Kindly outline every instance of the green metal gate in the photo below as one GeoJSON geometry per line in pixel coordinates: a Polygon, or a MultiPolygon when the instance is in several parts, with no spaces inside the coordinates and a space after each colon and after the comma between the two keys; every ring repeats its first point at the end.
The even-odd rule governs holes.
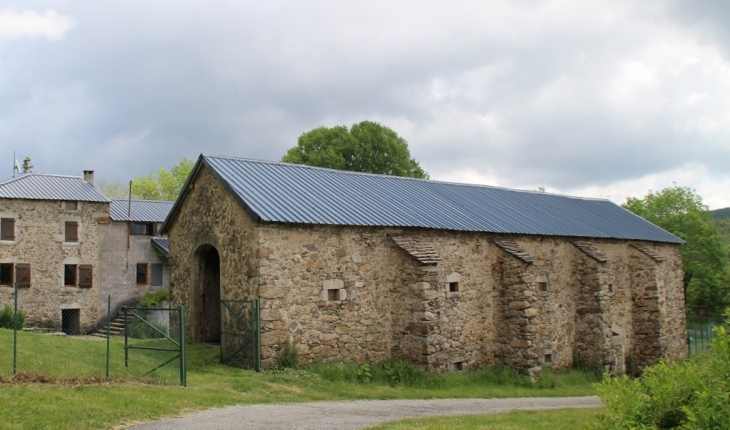
{"type": "Polygon", "coordinates": [[[257,371],[261,370],[260,320],[260,304],[259,299],[239,301],[229,300],[221,300],[221,363],[236,367],[251,368],[257,371]]]}
{"type": "Polygon", "coordinates": [[[125,367],[128,373],[132,375],[159,381],[168,382],[179,380],[180,386],[186,386],[185,333],[184,306],[176,308],[124,307],[124,335],[125,367]]]}

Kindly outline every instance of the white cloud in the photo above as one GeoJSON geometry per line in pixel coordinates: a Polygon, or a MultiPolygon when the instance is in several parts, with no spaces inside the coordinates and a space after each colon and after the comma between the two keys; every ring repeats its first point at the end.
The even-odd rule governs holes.
{"type": "Polygon", "coordinates": [[[60,14],[54,10],[47,10],[42,14],[32,10],[28,9],[21,11],[17,11],[13,9],[5,9],[0,12],[0,38],[11,39],[42,37],[52,40],[59,39],[69,30],[75,26],[75,21],[69,16],[60,14]]]}

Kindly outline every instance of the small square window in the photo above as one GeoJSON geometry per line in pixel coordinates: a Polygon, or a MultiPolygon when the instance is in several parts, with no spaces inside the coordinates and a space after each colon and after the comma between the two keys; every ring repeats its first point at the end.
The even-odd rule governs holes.
{"type": "Polygon", "coordinates": [[[65,210],[74,210],[72,211],[78,210],[78,202],[76,201],[66,201],[64,202],[65,210]]]}
{"type": "Polygon", "coordinates": [[[552,363],[553,359],[552,354],[545,354],[544,357],[544,362],[547,363],[552,363]]]}
{"type": "Polygon", "coordinates": [[[459,284],[458,282],[449,282],[449,292],[458,292],[460,291],[459,284]]]}
{"type": "Polygon", "coordinates": [[[338,301],[338,291],[340,290],[334,289],[329,289],[328,291],[327,289],[328,301],[338,301]]]}
{"type": "Polygon", "coordinates": [[[73,287],[77,286],[77,265],[66,264],[68,265],[64,265],[64,286],[73,286],[73,287]]]}
{"type": "Polygon", "coordinates": [[[65,236],[64,241],[73,243],[74,242],[79,242],[78,227],[78,222],[74,221],[65,221],[65,236]]]}
{"type": "Polygon", "coordinates": [[[613,284],[608,284],[607,289],[609,293],[612,293],[614,289],[613,288],[613,284]]]}
{"type": "Polygon", "coordinates": [[[0,285],[7,286],[13,286],[13,280],[14,265],[11,263],[4,263],[0,265],[0,285]]]}
{"type": "Polygon", "coordinates": [[[547,286],[547,282],[539,282],[537,283],[538,291],[546,291],[548,290],[547,286]]]}
{"type": "Polygon", "coordinates": [[[453,370],[456,371],[463,371],[464,369],[463,362],[456,362],[454,363],[453,364],[453,370]]]}
{"type": "Polygon", "coordinates": [[[137,285],[148,285],[148,263],[138,263],[136,266],[136,281],[137,285]]]}

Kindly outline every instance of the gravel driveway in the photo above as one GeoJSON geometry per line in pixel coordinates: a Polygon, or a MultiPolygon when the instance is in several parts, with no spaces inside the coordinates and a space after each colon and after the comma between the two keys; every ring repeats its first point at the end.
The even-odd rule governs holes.
{"type": "Polygon", "coordinates": [[[603,405],[597,396],[587,397],[546,398],[482,399],[403,400],[328,402],[236,406],[193,413],[188,416],[135,426],[129,428],[140,430],[188,430],[209,429],[213,430],[234,429],[314,429],[321,430],[360,429],[389,421],[418,417],[500,413],[516,410],[537,410],[569,408],[599,407],[603,405]]]}

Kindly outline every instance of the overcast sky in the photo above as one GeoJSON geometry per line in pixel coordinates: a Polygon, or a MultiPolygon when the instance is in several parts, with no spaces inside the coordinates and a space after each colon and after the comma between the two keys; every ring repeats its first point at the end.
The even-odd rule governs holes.
{"type": "Polygon", "coordinates": [[[433,179],[531,189],[541,186],[552,192],[593,197],[609,197],[616,203],[676,184],[695,188],[711,208],[730,207],[730,1],[664,1],[534,0],[494,1],[232,1],[136,0],[92,2],[0,0],[0,180],[11,177],[12,154],[32,157],[36,172],[80,175],[82,169],[95,169],[97,178],[124,181],[204,152],[277,161],[302,133],[320,125],[349,125],[369,118],[391,128],[408,140],[411,152],[433,179]]]}

